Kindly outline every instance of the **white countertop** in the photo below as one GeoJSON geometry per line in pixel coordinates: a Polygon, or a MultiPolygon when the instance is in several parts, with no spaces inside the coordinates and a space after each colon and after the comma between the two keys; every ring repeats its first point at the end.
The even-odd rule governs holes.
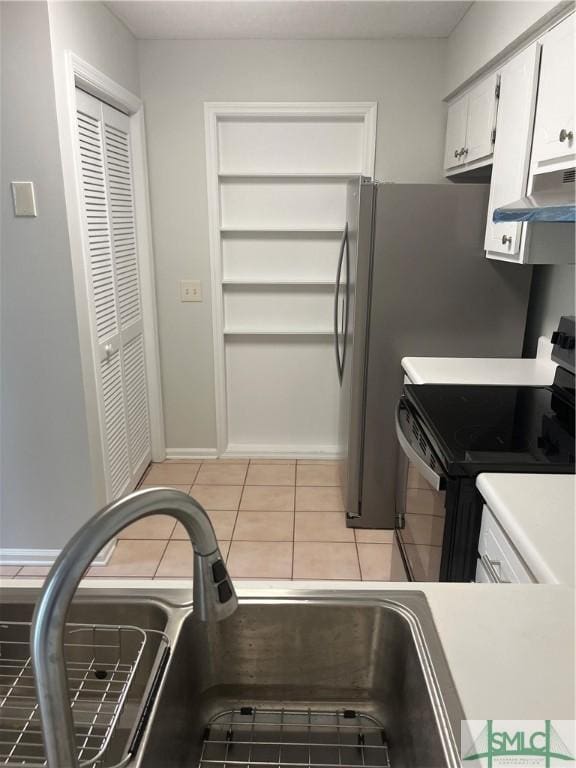
{"type": "MultiPolygon", "coordinates": [[[[384,597],[389,590],[418,590],[426,595],[459,697],[468,719],[575,719],[574,660],[574,592],[569,586],[543,585],[433,584],[374,582],[267,582],[234,580],[240,597],[271,590],[356,590],[380,592],[384,597]]],[[[88,588],[142,589],[152,597],[156,588],[190,588],[190,582],[182,580],[129,580],[93,579],[82,584],[88,588]]],[[[40,580],[14,579],[1,582],[0,587],[38,587],[40,580]]]]}
{"type": "Polygon", "coordinates": [[[575,719],[574,591],[568,586],[535,585],[435,584],[424,587],[463,709],[468,719],[575,719]]]}
{"type": "Polygon", "coordinates": [[[544,474],[507,474],[483,473],[478,476],[476,485],[490,508],[513,543],[518,552],[538,582],[543,583],[575,584],[575,551],[574,542],[576,507],[576,479],[574,475],[544,474]]]}
{"type": "Polygon", "coordinates": [[[413,384],[459,384],[547,386],[552,384],[556,367],[550,360],[535,359],[471,358],[448,358],[404,357],[402,361],[402,368],[413,384]]]}
{"type": "Polygon", "coordinates": [[[523,359],[505,358],[474,358],[404,357],[401,362],[404,371],[413,384],[459,384],[547,386],[553,383],[556,366],[550,359],[552,345],[546,337],[541,337],[538,344],[538,353],[536,358],[523,359]]]}

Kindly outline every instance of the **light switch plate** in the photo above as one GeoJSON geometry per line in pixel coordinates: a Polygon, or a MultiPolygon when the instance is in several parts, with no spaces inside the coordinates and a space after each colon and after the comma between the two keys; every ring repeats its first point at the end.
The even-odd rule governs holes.
{"type": "Polygon", "coordinates": [[[11,183],[14,206],[14,210],[15,216],[32,217],[37,217],[37,211],[34,186],[32,181],[14,181],[11,183]]]}
{"type": "Polygon", "coordinates": [[[182,280],[180,283],[180,298],[181,302],[202,302],[202,290],[200,281],[192,280],[182,280]]]}

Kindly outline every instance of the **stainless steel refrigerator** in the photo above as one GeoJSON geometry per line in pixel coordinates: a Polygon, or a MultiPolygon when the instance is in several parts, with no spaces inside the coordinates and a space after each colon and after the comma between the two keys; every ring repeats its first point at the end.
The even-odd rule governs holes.
{"type": "Polygon", "coordinates": [[[394,529],[397,449],[394,425],[394,411],[404,383],[400,360],[405,356],[521,357],[532,268],[487,260],[483,248],[489,185],[471,184],[404,184],[380,183],[358,178],[348,183],[347,222],[341,246],[336,283],[334,316],[335,374],[340,378],[340,425],[339,429],[340,481],[349,527],[394,529]]]}

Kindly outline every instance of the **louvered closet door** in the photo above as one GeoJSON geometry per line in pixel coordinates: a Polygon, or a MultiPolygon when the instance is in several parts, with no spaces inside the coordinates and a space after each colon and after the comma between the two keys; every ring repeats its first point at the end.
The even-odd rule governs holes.
{"type": "Polygon", "coordinates": [[[77,118],[79,161],[84,218],[86,266],[90,297],[94,350],[97,367],[100,423],[106,466],[108,497],[114,500],[134,487],[151,458],[148,392],[146,376],[134,206],[129,125],[129,117],[77,89],[77,118]]]}

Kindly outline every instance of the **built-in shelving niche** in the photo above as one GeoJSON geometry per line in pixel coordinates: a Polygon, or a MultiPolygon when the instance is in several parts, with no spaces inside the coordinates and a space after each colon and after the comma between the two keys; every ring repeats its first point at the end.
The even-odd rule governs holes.
{"type": "Polygon", "coordinates": [[[348,179],[360,175],[372,175],[375,126],[375,105],[294,105],[290,115],[290,105],[262,105],[252,113],[224,115],[213,121],[212,156],[214,170],[213,199],[216,204],[213,257],[217,257],[217,325],[222,338],[222,383],[224,390],[220,411],[225,413],[225,425],[219,424],[219,446],[230,454],[334,454],[337,445],[339,387],[334,359],[333,330],[334,287],[340,242],[346,218],[346,190],[348,179]]]}

